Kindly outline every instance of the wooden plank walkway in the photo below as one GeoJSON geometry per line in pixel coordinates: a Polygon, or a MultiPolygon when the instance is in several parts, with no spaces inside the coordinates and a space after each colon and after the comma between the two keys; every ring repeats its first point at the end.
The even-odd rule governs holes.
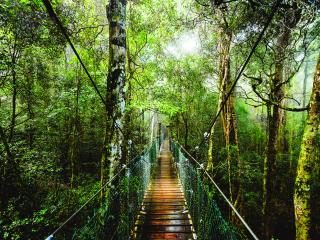
{"type": "Polygon", "coordinates": [[[174,166],[171,153],[169,149],[169,141],[165,140],[161,148],[156,174],[151,181],[149,186],[144,196],[144,199],[135,225],[134,234],[134,239],[178,239],[187,240],[196,238],[192,224],[191,217],[188,210],[181,185],[174,166]]]}

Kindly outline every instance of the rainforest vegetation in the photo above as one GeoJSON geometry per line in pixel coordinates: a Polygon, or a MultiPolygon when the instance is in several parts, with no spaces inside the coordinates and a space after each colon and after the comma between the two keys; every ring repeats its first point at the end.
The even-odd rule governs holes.
{"type": "MultiPolygon", "coordinates": [[[[126,209],[122,200],[127,185],[119,180],[108,183],[123,168],[156,140],[160,142],[164,132],[181,145],[203,166],[199,171],[208,172],[260,240],[285,239],[313,240],[320,239],[320,12],[320,1],[313,0],[0,0],[0,239],[45,239],[93,196],[90,207],[84,207],[64,230],[72,235],[64,235],[66,239],[99,239],[95,234],[103,215],[119,216],[126,209]],[[110,192],[119,192],[117,209],[105,210],[110,192]],[[98,216],[99,221],[88,226],[92,215],[98,216]],[[71,234],[77,228],[78,238],[71,234]]],[[[216,190],[209,178],[201,175],[207,193],[212,196],[228,224],[239,231],[237,239],[250,239],[245,228],[216,190]]],[[[201,223],[204,228],[211,223],[207,221],[201,223]]],[[[117,225],[125,224],[118,220],[117,225]]]]}

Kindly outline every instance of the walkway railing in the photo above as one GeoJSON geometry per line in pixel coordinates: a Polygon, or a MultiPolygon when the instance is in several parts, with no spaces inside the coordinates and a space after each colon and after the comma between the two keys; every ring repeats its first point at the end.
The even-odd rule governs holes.
{"type": "Polygon", "coordinates": [[[156,159],[159,152],[160,142],[157,138],[152,145],[139,156],[131,160],[126,166],[122,166],[118,173],[104,186],[108,188],[107,193],[107,197],[102,207],[99,199],[100,193],[103,188],[101,188],[73,215],[48,238],[49,239],[97,239],[129,239],[135,222],[135,218],[138,212],[143,199],[144,194],[149,182],[156,159]],[[78,214],[79,210],[83,213],[78,214]]]}
{"type": "MultiPolygon", "coordinates": [[[[232,209],[248,231],[253,239],[257,240],[258,239],[251,229],[226,197],[221,190],[213,180],[211,176],[205,171],[204,166],[195,159],[180,145],[171,139],[171,150],[173,153],[174,159],[176,163],[179,175],[183,188],[195,230],[199,239],[232,240],[243,238],[243,234],[239,235],[237,229],[232,226],[223,218],[214,198],[216,197],[209,191],[208,186],[203,183],[204,176],[211,181],[213,185],[224,200],[232,209]]],[[[244,239],[248,239],[246,236],[244,239]]]]}

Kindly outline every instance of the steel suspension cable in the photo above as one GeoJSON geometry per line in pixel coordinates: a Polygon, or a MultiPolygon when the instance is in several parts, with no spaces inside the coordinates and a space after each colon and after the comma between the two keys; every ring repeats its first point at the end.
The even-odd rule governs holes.
{"type": "Polygon", "coordinates": [[[203,171],[210,180],[214,186],[218,191],[223,198],[234,212],[245,227],[251,235],[255,240],[259,240],[259,239],[255,234],[251,228],[249,226],[244,219],[229,200],[217,184],[203,166],[203,165],[198,162],[183,146],[178,143],[179,142],[174,141],[190,158],[193,161],[199,166],[199,168],[203,170],[203,171]]]}
{"type": "MultiPolygon", "coordinates": [[[[106,107],[107,107],[107,103],[100,92],[90,73],[89,72],[86,67],[75,47],[70,38],[65,27],[56,14],[49,0],[42,0],[42,1],[46,8],[49,15],[52,19],[58,26],[60,30],[66,39],[73,51],[84,70],[89,79],[93,86],[101,101],[104,105],[106,107]]],[[[119,130],[122,135],[125,136],[124,132],[118,124],[115,124],[115,128],[119,130]]]]}
{"type": "Polygon", "coordinates": [[[111,183],[122,173],[126,166],[124,166],[119,170],[121,171],[118,171],[116,175],[115,175],[106,183],[97,191],[77,210],[54,231],[47,239],[49,239],[53,238],[54,235],[60,230],[72,219],[87,205],[104,189],[111,183]]]}
{"type": "Polygon", "coordinates": [[[143,155],[143,153],[147,151],[149,149],[144,149],[142,152],[130,160],[128,164],[127,165],[123,165],[119,171],[106,183],[89,198],[83,205],[79,208],[66,220],[55,230],[46,238],[46,240],[50,240],[54,238],[52,237],[58,232],[72,219],[86,206],[103,190],[108,187],[108,185],[112,183],[117,177],[119,177],[122,172],[138,158],[143,155]]]}
{"type": "Polygon", "coordinates": [[[80,63],[89,79],[93,86],[96,92],[99,96],[102,102],[106,107],[107,105],[105,99],[104,99],[92,77],[86,67],[79,54],[73,44],[68,34],[66,29],[63,25],[59,18],[56,14],[49,0],[42,0],[42,1],[46,8],[49,15],[52,19],[58,26],[60,30],[63,34],[73,51],[80,63]]]}

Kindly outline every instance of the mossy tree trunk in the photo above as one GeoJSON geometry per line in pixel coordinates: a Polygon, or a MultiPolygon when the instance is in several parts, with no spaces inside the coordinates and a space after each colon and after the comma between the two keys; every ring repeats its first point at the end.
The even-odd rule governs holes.
{"type": "MultiPolygon", "coordinates": [[[[215,122],[212,127],[210,133],[208,141],[208,158],[207,163],[206,170],[210,172],[211,171],[213,170],[214,164],[214,155],[213,157],[214,151],[214,137],[216,125],[216,122],[215,122]]],[[[220,93],[218,101],[217,112],[218,112],[221,106],[222,97],[221,96],[222,94],[220,93]]]]}
{"type": "Polygon", "coordinates": [[[266,154],[264,161],[263,192],[263,205],[262,209],[263,217],[263,231],[264,239],[268,240],[272,238],[274,230],[273,222],[272,218],[275,210],[274,201],[275,176],[276,172],[275,166],[277,154],[278,153],[287,148],[288,147],[282,145],[283,142],[279,144],[279,135],[284,128],[283,124],[284,110],[279,107],[282,103],[285,96],[285,85],[289,82],[290,78],[285,78],[284,73],[285,61],[288,57],[288,46],[290,45],[290,41],[292,29],[296,26],[300,18],[300,10],[294,4],[285,17],[283,25],[280,30],[278,38],[276,40],[274,63],[275,67],[270,79],[270,89],[269,100],[278,104],[267,103],[268,113],[267,111],[268,122],[266,154]]]}
{"type": "MultiPolygon", "coordinates": [[[[240,160],[238,140],[237,121],[234,106],[234,98],[232,94],[227,100],[222,110],[221,115],[227,156],[228,174],[228,184],[230,200],[235,204],[237,209],[241,208],[242,202],[241,204],[242,194],[241,185],[239,179],[241,173],[240,168],[240,160]]],[[[218,49],[219,59],[218,68],[219,90],[218,111],[226,98],[231,85],[232,84],[230,71],[231,59],[230,53],[233,34],[226,17],[228,11],[224,9],[219,9],[219,15],[224,21],[220,23],[219,32],[218,49]]],[[[208,154],[207,170],[210,171],[213,169],[214,161],[213,157],[214,133],[215,123],[210,131],[208,154]]],[[[231,216],[233,222],[235,219],[233,214],[231,216]]]]}
{"type": "MultiPolygon", "coordinates": [[[[302,98],[302,107],[305,107],[306,105],[307,98],[306,96],[308,80],[308,73],[309,61],[307,57],[306,59],[306,63],[304,71],[303,87],[302,98]]],[[[303,112],[302,117],[302,128],[304,128],[305,118],[305,112],[303,112]]]]}
{"type": "Polygon", "coordinates": [[[314,239],[312,235],[311,220],[311,202],[312,184],[314,180],[312,177],[314,168],[316,164],[319,164],[320,156],[319,158],[320,150],[320,136],[319,132],[320,124],[320,58],[319,56],[314,79],[310,102],[310,108],[304,130],[297,170],[297,174],[295,184],[294,202],[295,212],[296,238],[298,240],[309,240],[314,239]]]}
{"type": "Polygon", "coordinates": [[[126,60],[126,0],[110,0],[107,10],[107,15],[109,22],[109,59],[107,83],[106,129],[103,150],[101,160],[101,185],[104,185],[113,174],[119,164],[124,163],[126,154],[122,152],[124,140],[122,131],[124,118],[125,106],[125,90],[126,72],[125,73],[126,60]]]}
{"type": "MultiPolygon", "coordinates": [[[[235,204],[236,208],[240,208],[242,204],[241,203],[241,187],[239,182],[240,168],[240,161],[238,141],[238,137],[237,122],[234,105],[234,98],[232,93],[227,100],[222,110],[221,116],[222,120],[227,156],[229,187],[230,200],[235,204]]],[[[230,56],[230,52],[232,37],[231,31],[228,28],[221,31],[219,47],[220,51],[219,73],[220,91],[220,98],[219,102],[225,101],[231,85],[232,83],[231,78],[230,67],[231,61],[230,56]]],[[[232,213],[232,221],[234,222],[236,218],[232,213]]]]}
{"type": "Polygon", "coordinates": [[[275,166],[276,157],[277,149],[277,142],[279,130],[280,122],[280,109],[276,106],[271,106],[267,106],[268,112],[267,110],[268,122],[268,134],[267,132],[268,137],[266,151],[266,155],[264,161],[264,165],[263,188],[263,219],[264,233],[265,239],[271,239],[273,233],[272,220],[271,218],[273,214],[273,197],[275,166]]]}
{"type": "MultiPolygon", "coordinates": [[[[273,194],[275,173],[275,169],[276,155],[279,149],[278,138],[279,140],[279,132],[281,128],[281,121],[283,110],[277,105],[273,105],[269,104],[267,107],[268,129],[267,134],[268,138],[267,140],[266,155],[264,161],[263,193],[263,215],[264,235],[267,240],[272,239],[273,230],[272,217],[274,208],[273,205],[273,194]]],[[[274,102],[281,103],[284,96],[283,71],[284,64],[283,60],[285,57],[285,50],[289,43],[290,31],[284,31],[280,36],[277,42],[277,52],[275,60],[275,69],[274,78],[270,79],[271,87],[271,92],[270,97],[274,102]]]]}

